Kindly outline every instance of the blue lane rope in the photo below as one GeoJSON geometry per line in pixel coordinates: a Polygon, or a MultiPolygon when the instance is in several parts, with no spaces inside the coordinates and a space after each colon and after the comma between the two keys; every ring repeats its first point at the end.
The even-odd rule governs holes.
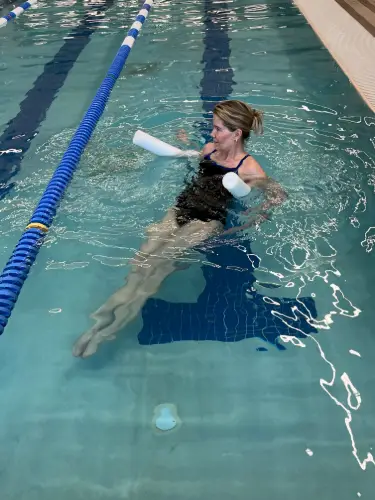
{"type": "Polygon", "coordinates": [[[30,0],[26,2],[17,7],[7,14],[7,15],[0,18],[0,28],[5,26],[9,23],[8,22],[16,18],[26,10],[37,3],[37,0],[30,0]]]}
{"type": "Polygon", "coordinates": [[[60,163],[50,181],[26,228],[14,250],[0,277],[0,335],[2,334],[17,300],[19,294],[38,253],[55,215],[59,204],[72,178],[82,154],[94,130],[96,125],[104,110],[112,89],[124,66],[133,45],[144,23],[153,4],[153,0],[146,0],[127,34],[91,104],[82,121],[75,133],[60,163]]]}

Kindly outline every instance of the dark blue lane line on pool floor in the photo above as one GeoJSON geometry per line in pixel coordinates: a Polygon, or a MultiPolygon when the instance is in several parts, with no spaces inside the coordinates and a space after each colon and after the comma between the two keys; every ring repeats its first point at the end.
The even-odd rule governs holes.
{"type": "Polygon", "coordinates": [[[215,11],[212,0],[205,0],[204,24],[205,28],[204,40],[203,65],[203,77],[201,81],[200,95],[203,102],[203,115],[204,121],[195,123],[195,126],[208,143],[211,139],[210,134],[211,130],[212,114],[213,109],[216,103],[229,97],[235,84],[233,80],[234,74],[229,62],[230,52],[230,41],[228,34],[227,4],[220,4],[221,11],[215,11]]]}
{"type": "MultiPolygon", "coordinates": [[[[313,298],[301,298],[299,303],[293,299],[273,298],[273,303],[264,302],[264,296],[256,292],[253,287],[255,280],[254,271],[260,262],[253,257],[253,269],[246,253],[231,245],[222,245],[214,248],[214,254],[209,254],[208,261],[221,267],[216,268],[205,265],[203,269],[206,286],[196,303],[190,304],[168,303],[159,299],[149,299],[143,310],[144,325],[138,337],[140,344],[156,344],[173,342],[182,340],[236,342],[247,338],[256,337],[267,343],[274,344],[279,350],[285,350],[284,344],[278,341],[279,335],[291,335],[301,338],[306,337],[297,330],[307,333],[315,333],[315,329],[310,326],[300,311],[306,314],[306,309],[313,318],[317,314],[313,298]],[[272,312],[288,316],[288,323],[295,328],[290,328],[277,317],[272,312]],[[227,270],[228,265],[236,266],[250,271],[227,270]],[[293,312],[292,307],[298,307],[298,311],[293,312]]],[[[263,343],[259,343],[260,350],[266,350],[263,343]]]]}
{"type": "MultiPolygon", "coordinates": [[[[293,335],[300,338],[306,337],[303,333],[316,333],[315,329],[306,321],[305,315],[316,319],[317,313],[314,300],[310,297],[302,298],[298,302],[294,299],[273,298],[273,303],[265,302],[264,296],[256,292],[253,287],[255,280],[254,271],[259,265],[259,261],[254,255],[250,261],[247,255],[252,253],[249,243],[240,241],[245,248],[241,250],[231,245],[229,240],[222,239],[222,244],[217,243],[204,258],[218,267],[203,265],[203,272],[206,282],[206,287],[195,304],[171,303],[152,298],[147,301],[142,311],[143,327],[138,336],[139,343],[145,345],[165,343],[187,340],[206,340],[228,342],[234,342],[253,337],[274,345],[281,350],[285,350],[284,344],[278,341],[279,335],[293,335]],[[288,316],[291,328],[278,318],[274,313],[288,316]],[[229,270],[226,266],[235,266],[249,271],[229,270]]],[[[205,35],[204,40],[205,48],[203,56],[204,71],[201,83],[201,98],[203,102],[204,120],[196,125],[204,137],[208,139],[209,123],[215,102],[227,99],[230,95],[235,84],[233,80],[233,71],[229,63],[230,49],[228,33],[228,5],[224,3],[214,4],[213,0],[205,0],[205,35]]],[[[260,342],[256,350],[265,351],[264,344],[260,342]]]]}
{"type": "Polygon", "coordinates": [[[21,153],[13,153],[0,155],[0,198],[4,197],[14,186],[14,182],[8,183],[20,170],[22,159],[29,148],[32,140],[37,133],[41,124],[44,120],[47,112],[59,90],[63,85],[71,69],[84,48],[89,42],[90,38],[102,21],[95,14],[106,10],[114,4],[114,0],[106,0],[105,4],[91,4],[90,9],[79,23],[68,36],[61,47],[52,60],[45,65],[43,73],[36,80],[33,86],[27,93],[25,98],[20,105],[20,110],[16,117],[10,120],[0,138],[0,150],[5,151],[10,149],[21,150],[21,153]]]}

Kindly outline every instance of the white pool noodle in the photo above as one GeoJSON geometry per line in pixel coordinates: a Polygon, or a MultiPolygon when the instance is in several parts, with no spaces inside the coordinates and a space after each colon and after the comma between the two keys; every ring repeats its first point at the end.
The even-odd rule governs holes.
{"type": "Polygon", "coordinates": [[[133,143],[138,146],[153,153],[154,154],[160,156],[178,157],[185,156],[198,156],[199,152],[191,150],[184,151],[154,137],[140,130],[137,130],[133,138],[133,143]]]}
{"type": "Polygon", "coordinates": [[[235,172],[229,172],[223,176],[222,183],[225,188],[236,198],[241,198],[245,196],[249,193],[251,189],[235,172]]]}
{"type": "MultiPolygon", "coordinates": [[[[179,157],[184,156],[198,156],[199,152],[192,150],[184,151],[154,137],[140,130],[137,130],[133,138],[133,144],[138,146],[159,156],[179,157]]],[[[251,189],[238,175],[233,172],[229,172],[223,176],[222,183],[225,188],[234,196],[237,198],[241,198],[247,195],[251,189]]]]}

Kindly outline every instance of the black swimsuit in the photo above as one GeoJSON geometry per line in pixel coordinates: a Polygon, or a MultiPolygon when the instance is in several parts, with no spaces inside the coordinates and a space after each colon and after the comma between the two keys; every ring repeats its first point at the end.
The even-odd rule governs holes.
{"type": "Polygon", "coordinates": [[[177,198],[175,207],[176,211],[176,221],[180,227],[194,220],[200,220],[206,222],[214,220],[219,221],[225,225],[229,203],[233,198],[230,192],[223,187],[222,182],[223,176],[230,171],[237,173],[243,162],[243,161],[251,155],[246,154],[234,169],[219,165],[211,159],[211,155],[217,150],[215,149],[210,154],[206,155],[200,163],[198,172],[195,176],[187,185],[183,191],[177,198]]]}

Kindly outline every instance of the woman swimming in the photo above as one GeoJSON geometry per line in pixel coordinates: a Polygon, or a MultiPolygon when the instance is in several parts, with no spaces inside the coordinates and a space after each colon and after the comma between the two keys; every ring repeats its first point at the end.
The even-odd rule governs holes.
{"type": "MultiPolygon", "coordinates": [[[[177,198],[175,206],[169,210],[162,221],[148,228],[149,239],[142,245],[138,254],[145,258],[146,265],[140,266],[134,262],[125,285],[115,292],[92,316],[96,321],[95,325],[78,339],[73,348],[73,356],[87,357],[95,353],[100,343],[114,338],[116,333],[136,317],[149,297],[155,294],[166,277],[176,270],[176,262],[171,259],[170,251],[167,259],[162,253],[172,246],[180,250],[194,247],[212,236],[223,233],[229,206],[233,196],[222,186],[222,177],[229,171],[237,173],[241,179],[253,187],[257,187],[264,192],[265,200],[251,219],[243,228],[258,224],[267,219],[269,210],[282,203],[287,196],[281,186],[267,176],[257,161],[244,151],[245,142],[252,130],[256,135],[263,132],[263,114],[245,103],[237,100],[228,100],[216,105],[213,112],[212,142],[205,145],[201,153],[201,159],[198,172],[177,198]]],[[[187,139],[183,133],[179,137],[186,142],[187,139]]],[[[229,232],[242,228],[232,228],[229,232]]]]}

